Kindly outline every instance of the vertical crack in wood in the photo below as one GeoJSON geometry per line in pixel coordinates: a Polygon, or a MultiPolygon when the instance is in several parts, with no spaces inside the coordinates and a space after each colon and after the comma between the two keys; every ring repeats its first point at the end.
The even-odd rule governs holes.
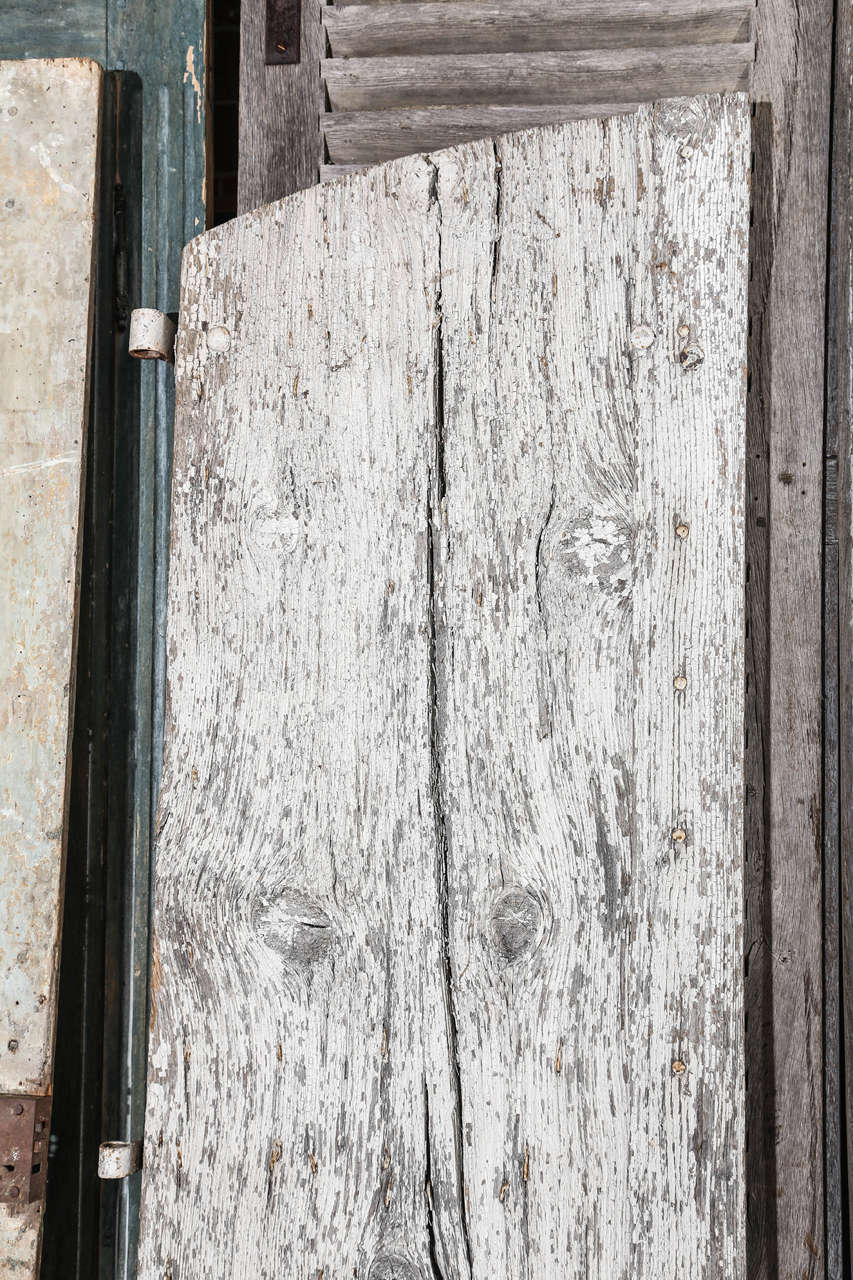
{"type": "Polygon", "coordinates": [[[446,1280],[439,1258],[439,1227],[436,1220],[433,1198],[432,1177],[432,1161],[430,1127],[429,1088],[425,1077],[423,1089],[425,1156],[425,1196],[427,1207],[427,1215],[429,1258],[433,1280],[446,1280]]]}
{"type": "Polygon", "coordinates": [[[499,139],[494,139],[493,144],[494,162],[495,208],[494,218],[495,224],[495,233],[492,243],[492,253],[490,295],[492,311],[494,311],[497,273],[499,266],[502,228],[502,155],[499,139]]]}
{"type": "MultiPolygon", "coordinates": [[[[462,1092],[450,938],[448,875],[448,836],[443,801],[440,757],[439,662],[437,630],[436,544],[442,537],[446,485],[444,459],[445,404],[442,293],[442,214],[438,190],[438,167],[430,160],[431,171],[430,202],[436,211],[438,275],[435,286],[434,352],[435,390],[434,460],[428,471],[427,502],[427,562],[429,613],[428,680],[431,784],[436,840],[436,874],[440,927],[440,967],[447,1031],[449,1064],[453,1093],[453,1126],[455,1142],[457,1200],[469,1276],[474,1273],[465,1198],[465,1174],[462,1135],[462,1092]]],[[[435,1215],[430,1185],[428,1212],[430,1254],[434,1271],[440,1276],[435,1215]]],[[[431,1169],[428,1098],[428,1086],[425,1081],[427,1137],[427,1179],[431,1169]]]]}

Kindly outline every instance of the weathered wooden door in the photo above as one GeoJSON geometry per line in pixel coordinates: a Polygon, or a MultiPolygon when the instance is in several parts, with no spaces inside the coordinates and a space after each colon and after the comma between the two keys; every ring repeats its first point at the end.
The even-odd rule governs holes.
{"type": "Polygon", "coordinates": [[[607,121],[581,121],[407,159],[290,197],[198,238],[186,251],[178,351],[173,527],[169,593],[169,713],[156,868],[156,928],[140,1277],[424,1278],[739,1277],[743,1275],[742,847],[743,493],[749,109],[743,96],[667,102],[607,121]]]}

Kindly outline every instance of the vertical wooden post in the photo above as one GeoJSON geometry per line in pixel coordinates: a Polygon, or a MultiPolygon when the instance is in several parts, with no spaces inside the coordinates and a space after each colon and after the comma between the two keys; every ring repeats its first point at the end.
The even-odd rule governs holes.
{"type": "Polygon", "coordinates": [[[816,1280],[824,1275],[823,1118],[823,954],[821,788],[822,537],[825,289],[830,80],[833,7],[829,0],[758,0],[757,62],[753,80],[753,223],[750,250],[750,391],[748,400],[747,629],[746,993],[748,1096],[749,1275],[757,1280],[816,1280]]]}

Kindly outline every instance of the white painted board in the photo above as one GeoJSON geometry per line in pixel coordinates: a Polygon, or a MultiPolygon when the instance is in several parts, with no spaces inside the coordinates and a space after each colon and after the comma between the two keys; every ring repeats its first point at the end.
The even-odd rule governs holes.
{"type": "Polygon", "coordinates": [[[140,1260],[141,1280],[163,1277],[576,1278],[744,1277],[742,969],[743,525],[749,106],[742,95],[659,103],[606,121],[584,120],[405,159],[298,194],[209,232],[186,249],[176,364],[177,406],[168,625],[169,709],[156,864],[155,960],[140,1260]]]}
{"type": "MultiPolygon", "coordinates": [[[[0,601],[0,1092],[50,1093],[61,916],[62,872],[67,806],[87,394],[101,69],[89,60],[0,62],[0,601]]],[[[35,1275],[40,1227],[37,1205],[15,1215],[0,1205],[0,1273],[35,1275]]]]}

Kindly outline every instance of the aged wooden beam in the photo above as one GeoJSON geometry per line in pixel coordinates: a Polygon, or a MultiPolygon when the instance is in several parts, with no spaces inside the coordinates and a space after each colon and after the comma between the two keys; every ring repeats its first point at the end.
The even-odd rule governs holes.
{"type": "MultiPolygon", "coordinates": [[[[69,60],[0,63],[0,177],[3,193],[3,269],[0,284],[0,534],[0,668],[4,677],[0,716],[0,874],[4,903],[0,924],[0,1093],[51,1094],[68,788],[79,580],[78,559],[86,429],[101,71],[92,61],[69,60]]],[[[43,1204],[0,1206],[0,1272],[23,1276],[37,1276],[43,1204]]]]}
{"type": "Polygon", "coordinates": [[[685,1273],[744,1277],[741,837],[744,411],[749,110],[742,96],[649,107],[602,124],[588,120],[405,160],[297,195],[197,239],[186,252],[176,368],[177,412],[169,607],[169,717],[156,868],[156,950],[139,1277],[318,1276],[607,1277],[622,1269],[655,1280],[678,1258],[685,1273]]]}
{"type": "Polygon", "coordinates": [[[675,46],[696,43],[749,42],[754,0],[655,0],[601,0],[566,6],[547,0],[468,0],[407,3],[368,3],[322,6],[321,14],[333,57],[375,57],[416,54],[556,51],[560,50],[675,46]]]}
{"type": "Polygon", "coordinates": [[[332,111],[359,111],[453,105],[547,105],[560,102],[585,103],[649,100],[655,97],[748,88],[754,53],[752,43],[654,49],[574,51],[527,54],[455,54],[376,58],[324,59],[321,72],[332,111]]]}
{"type": "Polygon", "coordinates": [[[829,0],[758,0],[757,59],[753,81],[753,222],[750,251],[750,394],[748,400],[747,642],[746,987],[748,1090],[749,1275],[760,1280],[816,1280],[825,1273],[824,1237],[821,766],[821,596],[826,236],[831,55],[833,7],[829,0]]]}

